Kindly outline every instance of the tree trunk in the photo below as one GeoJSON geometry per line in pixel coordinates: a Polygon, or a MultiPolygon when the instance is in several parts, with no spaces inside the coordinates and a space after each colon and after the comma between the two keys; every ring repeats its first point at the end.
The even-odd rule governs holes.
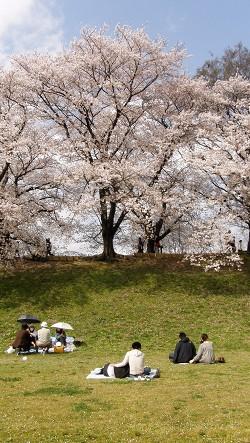
{"type": "Polygon", "coordinates": [[[155,253],[155,240],[153,238],[149,238],[147,242],[147,253],[155,253]]]}
{"type": "Polygon", "coordinates": [[[3,230],[2,227],[2,220],[0,220],[0,262],[7,263],[12,257],[11,255],[12,251],[10,238],[10,234],[3,230]]]}
{"type": "Polygon", "coordinates": [[[102,257],[103,259],[108,261],[113,259],[116,255],[113,244],[114,237],[111,231],[109,230],[105,230],[102,232],[103,242],[103,248],[102,257]]]}
{"type": "Polygon", "coordinates": [[[182,215],[181,215],[175,219],[172,223],[172,226],[170,227],[164,228],[164,222],[163,218],[160,218],[156,223],[154,227],[155,238],[156,242],[160,241],[162,240],[172,232],[173,226],[180,222],[182,215]],[[162,229],[163,228],[165,229],[162,229]]]}
{"type": "Polygon", "coordinates": [[[249,222],[248,229],[248,240],[247,249],[247,253],[250,254],[250,224],[249,222]]]}
{"type": "Polygon", "coordinates": [[[6,163],[1,172],[0,173],[0,182],[2,186],[5,185],[6,185],[8,178],[8,171],[10,164],[11,163],[6,162],[6,163]]]}
{"type": "Polygon", "coordinates": [[[99,190],[100,199],[101,221],[101,226],[103,242],[103,251],[102,256],[103,260],[107,260],[108,261],[113,259],[116,255],[113,244],[114,238],[121,224],[125,217],[126,213],[125,211],[122,211],[117,219],[115,221],[115,216],[117,208],[117,204],[114,202],[109,202],[108,199],[109,193],[108,189],[103,188],[99,190]]]}

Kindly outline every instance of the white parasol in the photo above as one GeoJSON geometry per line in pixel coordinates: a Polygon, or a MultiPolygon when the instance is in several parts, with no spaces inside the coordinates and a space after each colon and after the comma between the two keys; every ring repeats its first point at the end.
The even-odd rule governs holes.
{"type": "Polygon", "coordinates": [[[63,322],[59,322],[54,324],[50,327],[52,327],[65,330],[73,330],[73,328],[70,324],[63,322]]]}

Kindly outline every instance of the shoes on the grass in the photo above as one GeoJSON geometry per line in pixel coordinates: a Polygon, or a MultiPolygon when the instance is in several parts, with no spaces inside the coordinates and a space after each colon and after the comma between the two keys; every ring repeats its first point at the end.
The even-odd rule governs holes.
{"type": "Polygon", "coordinates": [[[157,367],[156,372],[154,378],[160,378],[160,369],[158,368],[157,367]]]}

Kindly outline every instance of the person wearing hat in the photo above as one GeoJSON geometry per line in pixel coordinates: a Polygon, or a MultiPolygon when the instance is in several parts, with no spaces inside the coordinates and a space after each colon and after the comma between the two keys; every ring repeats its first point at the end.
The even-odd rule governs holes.
{"type": "Polygon", "coordinates": [[[49,330],[47,322],[43,321],[41,324],[41,328],[38,331],[38,338],[36,342],[37,349],[38,348],[46,348],[47,351],[51,346],[52,345],[50,329],[49,330]]]}

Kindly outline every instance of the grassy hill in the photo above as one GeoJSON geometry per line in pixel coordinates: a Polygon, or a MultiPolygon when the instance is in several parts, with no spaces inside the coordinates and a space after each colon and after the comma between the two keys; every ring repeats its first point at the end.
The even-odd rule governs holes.
{"type": "Polygon", "coordinates": [[[86,260],[69,262],[57,261],[41,264],[24,263],[14,272],[2,273],[0,283],[0,345],[2,352],[11,343],[17,328],[16,317],[25,312],[30,312],[51,324],[63,320],[73,324],[75,337],[84,343],[76,352],[66,355],[29,356],[24,363],[19,356],[0,354],[0,387],[2,392],[1,401],[4,413],[0,418],[0,442],[46,443],[50,442],[71,443],[92,442],[188,442],[250,442],[250,434],[247,417],[249,406],[249,297],[250,293],[249,264],[246,257],[244,272],[204,273],[183,263],[180,256],[161,256],[163,257],[123,260],[109,264],[86,260]],[[161,368],[161,378],[150,382],[104,381],[87,381],[86,376],[90,370],[108,361],[119,362],[134,340],[142,341],[147,365],[161,368]],[[223,355],[228,362],[224,365],[205,366],[199,365],[179,366],[170,364],[167,358],[168,352],[173,349],[180,330],[185,330],[198,346],[200,332],[207,332],[213,341],[217,355],[223,355]]]}

